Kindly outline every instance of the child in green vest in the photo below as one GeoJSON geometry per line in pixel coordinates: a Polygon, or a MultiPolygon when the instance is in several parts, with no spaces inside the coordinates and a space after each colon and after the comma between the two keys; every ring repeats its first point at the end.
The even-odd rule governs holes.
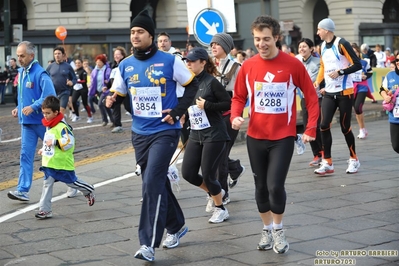
{"type": "Polygon", "coordinates": [[[42,104],[42,112],[44,117],[41,121],[46,128],[46,132],[43,141],[43,146],[37,153],[42,156],[42,167],[39,168],[45,174],[44,179],[44,183],[41,198],[39,204],[39,210],[35,215],[36,218],[41,219],[52,218],[52,213],[51,202],[54,182],[60,181],[72,188],[80,190],[88,200],[88,205],[91,206],[95,203],[94,187],[82,180],[77,178],[75,171],[73,154],[75,145],[75,140],[71,127],[66,122],[63,115],[60,111],[60,102],[58,98],[54,96],[47,96],[42,104]]]}

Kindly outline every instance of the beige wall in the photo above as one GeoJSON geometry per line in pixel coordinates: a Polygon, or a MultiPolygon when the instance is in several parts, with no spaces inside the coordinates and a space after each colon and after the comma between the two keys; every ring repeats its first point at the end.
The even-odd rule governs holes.
{"type": "MultiPolygon", "coordinates": [[[[60,13],[60,0],[23,0],[26,6],[28,11],[27,17],[28,21],[28,30],[51,30],[61,25],[69,29],[105,29],[128,28],[130,24],[130,4],[131,0],[112,0],[112,8],[111,19],[109,22],[109,0],[78,0],[80,12],[60,13]]],[[[358,25],[362,22],[372,22],[381,23],[383,18],[382,13],[383,1],[377,0],[325,0],[329,10],[330,18],[333,19],[336,25],[336,35],[344,38],[351,42],[359,42],[358,25]],[[352,14],[345,14],[346,8],[352,8],[352,14]]],[[[313,11],[317,1],[323,0],[279,0],[279,20],[293,20],[296,26],[300,27],[303,37],[313,38],[315,27],[318,22],[313,22],[313,11]]],[[[186,0],[160,0],[157,7],[157,16],[156,20],[158,28],[184,28],[188,25],[187,18],[186,0]]],[[[239,5],[244,5],[244,1],[236,0],[239,5]]],[[[240,24],[240,18],[238,15],[236,23],[240,24]]],[[[241,18],[242,22],[246,18],[241,18]]],[[[256,16],[255,13],[251,18],[256,16]]]]}
{"type": "Polygon", "coordinates": [[[156,22],[158,27],[165,28],[185,28],[188,24],[186,1],[182,0],[177,1],[175,0],[159,0],[157,8],[157,15],[156,22]]]}
{"type": "Polygon", "coordinates": [[[60,13],[60,0],[24,0],[28,12],[27,16],[28,24],[28,30],[42,30],[53,29],[58,26],[61,25],[69,29],[103,29],[124,28],[128,28],[130,24],[130,19],[131,13],[129,9],[131,0],[112,0],[112,5],[111,20],[109,21],[109,0],[78,0],[80,12],[76,12],[60,13]]]}
{"type": "MultiPolygon", "coordinates": [[[[130,24],[130,19],[131,13],[129,9],[131,0],[112,0],[112,6],[111,19],[109,22],[109,0],[78,0],[79,12],[60,13],[60,0],[23,0],[26,6],[28,11],[27,17],[28,21],[28,30],[42,30],[53,29],[61,24],[68,29],[101,29],[128,28],[130,24]]],[[[188,24],[186,4],[186,0],[160,0],[157,7],[157,16],[156,20],[159,27],[166,28],[185,28],[188,24]]]]}

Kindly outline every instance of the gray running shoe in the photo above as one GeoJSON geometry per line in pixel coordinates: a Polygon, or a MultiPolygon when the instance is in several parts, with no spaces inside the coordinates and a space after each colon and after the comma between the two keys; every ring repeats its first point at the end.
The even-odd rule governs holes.
{"type": "Polygon", "coordinates": [[[232,201],[230,200],[229,196],[227,196],[223,198],[223,203],[222,201],[223,205],[226,205],[232,201]]]}
{"type": "Polygon", "coordinates": [[[237,177],[232,177],[232,175],[230,175],[229,180],[229,188],[231,189],[235,187],[238,183],[239,182],[239,178],[243,175],[245,171],[245,168],[242,164],[241,166],[242,170],[241,171],[237,177]]]}
{"type": "Polygon", "coordinates": [[[151,247],[145,246],[147,245],[142,245],[139,250],[135,253],[134,257],[140,259],[148,261],[150,261],[150,262],[155,260],[154,253],[155,255],[154,249],[151,247]]]}
{"type": "Polygon", "coordinates": [[[35,214],[35,216],[36,218],[41,219],[51,218],[52,216],[52,211],[48,211],[50,212],[42,211],[43,210],[39,211],[35,214]]]}
{"type": "Polygon", "coordinates": [[[275,230],[273,229],[272,233],[274,242],[273,249],[275,253],[281,254],[286,253],[289,249],[289,244],[286,239],[285,234],[285,230],[281,229],[279,230],[275,230]]]}
{"type": "Polygon", "coordinates": [[[114,127],[111,132],[114,133],[119,133],[123,132],[123,128],[119,126],[115,127],[114,127]]]}
{"type": "Polygon", "coordinates": [[[10,199],[24,201],[28,201],[30,200],[28,192],[14,191],[9,191],[8,194],[7,194],[10,199]]]}
{"type": "Polygon", "coordinates": [[[163,247],[166,248],[173,248],[178,246],[179,244],[179,239],[185,235],[188,231],[188,227],[187,226],[183,226],[177,233],[173,234],[171,234],[167,233],[167,237],[166,238],[163,242],[163,247]]]}
{"type": "Polygon", "coordinates": [[[273,238],[271,230],[263,230],[262,233],[261,239],[259,243],[258,244],[257,249],[260,250],[268,250],[272,249],[273,245],[273,238]]]}

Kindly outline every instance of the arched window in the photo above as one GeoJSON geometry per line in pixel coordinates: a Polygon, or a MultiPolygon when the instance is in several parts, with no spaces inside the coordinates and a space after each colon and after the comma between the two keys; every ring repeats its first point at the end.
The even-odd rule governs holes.
{"type": "Polygon", "coordinates": [[[386,23],[399,22],[399,1],[397,0],[386,0],[383,6],[383,17],[384,15],[383,22],[386,23]]]}
{"type": "Polygon", "coordinates": [[[317,34],[317,28],[318,24],[322,19],[330,17],[329,16],[329,9],[325,1],[324,0],[322,1],[317,1],[314,7],[313,11],[313,15],[314,35],[314,41],[315,45],[320,44],[322,41],[318,35],[317,34]]]}

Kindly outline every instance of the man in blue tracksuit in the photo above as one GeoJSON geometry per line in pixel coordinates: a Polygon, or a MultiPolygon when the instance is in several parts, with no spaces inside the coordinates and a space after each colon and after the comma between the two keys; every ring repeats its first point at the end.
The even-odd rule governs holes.
{"type": "Polygon", "coordinates": [[[179,141],[181,127],[179,120],[191,104],[198,89],[198,83],[193,74],[185,65],[183,61],[170,54],[159,51],[154,42],[155,26],[146,9],[134,18],[131,24],[130,38],[134,49],[133,55],[121,61],[115,74],[111,92],[115,92],[113,96],[108,96],[106,103],[108,107],[119,98],[123,102],[123,96],[129,94],[131,100],[133,121],[132,126],[132,142],[135,149],[136,160],[142,171],[142,191],[143,201],[140,218],[139,231],[139,236],[141,247],[135,254],[135,258],[150,261],[154,261],[154,249],[160,246],[164,230],[167,229],[167,236],[161,245],[165,248],[173,248],[179,245],[179,239],[188,231],[183,213],[172,191],[167,174],[170,162],[179,141]],[[177,82],[186,88],[179,102],[177,96],[177,82]]]}
{"type": "Polygon", "coordinates": [[[35,47],[33,43],[26,41],[22,41],[18,46],[16,52],[20,66],[19,70],[18,89],[18,106],[12,110],[12,115],[18,118],[21,125],[21,141],[20,164],[20,172],[17,190],[8,192],[8,197],[14,200],[29,201],[29,192],[32,182],[34,160],[38,138],[43,139],[46,130],[42,123],[43,114],[42,116],[41,106],[44,99],[50,95],[55,95],[55,90],[51,79],[47,73],[35,59],[35,47]]]}

